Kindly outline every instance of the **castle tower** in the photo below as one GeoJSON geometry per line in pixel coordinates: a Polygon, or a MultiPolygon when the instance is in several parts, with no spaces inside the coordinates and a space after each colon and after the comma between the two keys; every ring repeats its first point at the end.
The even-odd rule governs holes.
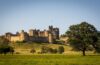
{"type": "Polygon", "coordinates": [[[29,37],[27,33],[26,32],[25,33],[23,29],[20,34],[20,41],[28,41],[29,39],[29,37]]]}
{"type": "Polygon", "coordinates": [[[51,37],[55,40],[59,39],[59,28],[53,28],[53,26],[49,26],[49,31],[52,35],[54,37],[51,37]]]}
{"type": "Polygon", "coordinates": [[[53,36],[50,32],[48,36],[48,41],[49,43],[53,43],[53,36]]]}
{"type": "Polygon", "coordinates": [[[25,39],[24,34],[24,30],[22,30],[20,34],[20,40],[23,41],[24,41],[24,37],[25,39]]]}
{"type": "Polygon", "coordinates": [[[51,26],[53,25],[49,26],[49,31],[53,31],[53,26],[51,26]]]}
{"type": "Polygon", "coordinates": [[[52,32],[53,34],[54,39],[59,39],[59,29],[58,28],[54,28],[52,32]]]}
{"type": "Polygon", "coordinates": [[[46,30],[44,30],[44,36],[47,37],[48,37],[48,31],[46,30]]]}
{"type": "Polygon", "coordinates": [[[29,36],[34,36],[34,32],[33,29],[30,29],[29,32],[29,36]]]}
{"type": "Polygon", "coordinates": [[[11,40],[11,36],[12,34],[8,32],[8,33],[5,34],[5,38],[9,40],[10,42],[11,40]]]}

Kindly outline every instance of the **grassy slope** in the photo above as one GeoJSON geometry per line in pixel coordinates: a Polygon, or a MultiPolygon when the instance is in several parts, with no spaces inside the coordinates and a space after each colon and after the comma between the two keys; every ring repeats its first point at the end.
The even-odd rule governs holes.
{"type": "Polygon", "coordinates": [[[85,56],[85,57],[77,55],[57,55],[59,54],[55,55],[51,55],[49,54],[45,55],[41,55],[37,54],[39,55],[7,55],[3,56],[5,55],[0,55],[0,65],[100,65],[100,61],[99,63],[100,59],[100,56],[85,56]]]}
{"type": "MultiPolygon", "coordinates": [[[[65,50],[64,54],[71,55],[73,55],[78,54],[78,55],[82,53],[80,52],[71,51],[71,47],[66,45],[55,44],[43,43],[12,43],[14,44],[10,44],[15,48],[15,52],[19,52],[21,54],[26,54],[24,55],[31,54],[30,51],[33,47],[36,51],[36,53],[40,52],[41,51],[41,47],[44,46],[50,47],[53,48],[58,48],[59,46],[63,46],[65,50]]],[[[91,51],[90,53],[88,50],[87,54],[91,54],[91,51]]],[[[93,51],[92,53],[93,54],[93,51]]]]}
{"type": "Polygon", "coordinates": [[[67,52],[71,50],[71,47],[63,45],[58,44],[54,44],[44,43],[13,43],[15,44],[11,44],[15,49],[16,52],[20,52],[22,54],[29,54],[31,49],[34,48],[38,53],[40,51],[42,46],[45,46],[53,48],[59,48],[57,47],[62,46],[66,49],[64,50],[67,51],[67,52]]]}

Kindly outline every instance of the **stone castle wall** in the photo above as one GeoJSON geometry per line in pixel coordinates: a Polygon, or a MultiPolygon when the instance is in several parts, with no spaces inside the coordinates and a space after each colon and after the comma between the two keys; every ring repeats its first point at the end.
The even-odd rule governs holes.
{"type": "Polygon", "coordinates": [[[10,33],[6,33],[5,36],[8,40],[12,42],[21,41],[27,41],[40,42],[46,42],[53,43],[54,40],[59,39],[59,28],[53,28],[53,26],[49,26],[48,30],[40,31],[41,30],[31,29],[30,28],[29,33],[23,31],[25,30],[22,30],[19,34],[18,32],[15,34],[10,33]]]}

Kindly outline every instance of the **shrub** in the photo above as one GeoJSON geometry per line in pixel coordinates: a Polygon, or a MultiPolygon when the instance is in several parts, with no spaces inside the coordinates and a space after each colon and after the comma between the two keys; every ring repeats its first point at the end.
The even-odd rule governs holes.
{"type": "Polygon", "coordinates": [[[49,48],[51,47],[42,46],[41,51],[41,53],[57,53],[57,49],[49,48]]]}
{"type": "Polygon", "coordinates": [[[64,51],[64,47],[63,46],[59,46],[58,49],[58,53],[62,54],[64,51]]]}
{"type": "Polygon", "coordinates": [[[5,45],[6,46],[0,46],[0,52],[1,54],[5,54],[9,53],[9,52],[13,54],[14,52],[14,51],[13,47],[5,45]]]}
{"type": "Polygon", "coordinates": [[[41,53],[47,53],[47,48],[49,47],[43,46],[41,48],[41,53]]]}
{"type": "Polygon", "coordinates": [[[35,53],[37,51],[34,49],[35,48],[31,49],[30,53],[35,53]]]}
{"type": "Polygon", "coordinates": [[[20,54],[20,52],[16,52],[16,54],[20,54]]]}
{"type": "Polygon", "coordinates": [[[57,53],[57,49],[53,49],[53,53],[57,53]]]}
{"type": "Polygon", "coordinates": [[[53,53],[53,49],[51,48],[47,48],[47,53],[53,53]]]}

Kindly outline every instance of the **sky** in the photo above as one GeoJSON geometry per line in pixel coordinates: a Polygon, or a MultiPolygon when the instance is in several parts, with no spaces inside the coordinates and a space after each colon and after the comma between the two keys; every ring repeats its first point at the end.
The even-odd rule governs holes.
{"type": "Polygon", "coordinates": [[[0,35],[7,33],[5,32],[9,32],[16,33],[18,31],[24,30],[28,32],[29,29],[39,29],[41,30],[48,29],[49,24],[50,25],[54,25],[52,26],[57,27],[60,29],[60,34],[64,34],[68,29],[70,25],[77,24],[81,23],[81,22],[85,21],[93,25],[100,31],[100,26],[99,28],[100,24],[100,0],[0,0],[0,35]]]}

